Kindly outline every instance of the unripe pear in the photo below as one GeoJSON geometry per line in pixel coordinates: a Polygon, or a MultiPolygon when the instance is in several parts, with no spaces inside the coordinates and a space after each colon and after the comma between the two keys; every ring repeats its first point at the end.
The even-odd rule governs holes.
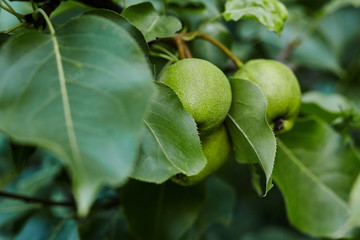
{"type": "Polygon", "coordinates": [[[266,117],[269,124],[274,130],[276,134],[287,132],[292,128],[300,110],[301,98],[301,90],[297,79],[291,69],[282,63],[274,60],[256,59],[248,62],[239,70],[233,76],[237,78],[250,80],[258,85],[261,89],[267,101],[266,117]]]}

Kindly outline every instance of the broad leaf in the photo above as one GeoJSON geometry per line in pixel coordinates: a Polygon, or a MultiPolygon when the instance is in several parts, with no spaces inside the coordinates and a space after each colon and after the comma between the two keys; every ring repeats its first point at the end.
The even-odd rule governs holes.
{"type": "Polygon", "coordinates": [[[172,176],[178,173],[183,173],[190,176],[198,173],[206,165],[206,160],[202,153],[200,140],[197,130],[195,122],[191,116],[186,112],[177,96],[170,88],[165,85],[160,83],[156,83],[157,87],[157,93],[152,100],[150,108],[144,122],[144,126],[142,136],[142,140],[139,159],[133,172],[132,177],[143,181],[159,183],[164,182],[172,176]]]}
{"type": "Polygon", "coordinates": [[[0,54],[0,70],[2,74],[0,82],[0,130],[9,135],[15,141],[24,144],[36,145],[49,150],[63,161],[73,180],[73,191],[78,204],[78,210],[81,215],[86,214],[101,185],[106,183],[118,186],[125,181],[132,171],[136,157],[137,143],[141,128],[141,123],[153,89],[152,74],[141,50],[136,42],[126,30],[109,20],[93,16],[87,16],[70,21],[53,35],[42,34],[36,31],[31,31],[13,38],[4,46],[0,54]]]}
{"type": "Polygon", "coordinates": [[[184,187],[176,185],[170,181],[161,185],[157,185],[153,184],[131,181],[125,188],[123,200],[125,214],[127,218],[130,229],[135,237],[140,240],[177,240],[193,225],[200,211],[205,198],[205,190],[203,185],[198,185],[191,187],[184,187]]]}
{"type": "Polygon", "coordinates": [[[240,19],[253,19],[258,21],[265,26],[270,30],[274,31],[280,35],[283,26],[288,14],[286,7],[280,1],[276,0],[227,0],[225,6],[224,18],[228,21],[232,20],[237,21],[240,19]]]}
{"type": "Polygon", "coordinates": [[[308,92],[303,94],[302,98],[301,113],[309,115],[315,115],[329,122],[333,121],[337,118],[342,116],[345,111],[349,111],[352,107],[349,100],[341,95],[337,94],[332,94],[326,95],[319,92],[308,92]]]}
{"type": "Polygon", "coordinates": [[[128,7],[123,11],[122,16],[124,17],[131,23],[141,31],[145,38],[147,42],[160,38],[170,37],[174,35],[177,31],[181,30],[182,25],[180,21],[176,18],[172,16],[162,16],[157,13],[152,4],[148,2],[144,2],[146,3],[142,3],[128,7]]]}
{"type": "Polygon", "coordinates": [[[275,158],[276,148],[276,140],[273,132],[266,120],[266,110],[267,102],[259,86],[247,80],[233,78],[230,80],[232,91],[232,105],[227,117],[226,121],[235,150],[235,156],[237,161],[241,163],[259,163],[264,171],[266,178],[266,189],[265,194],[271,187],[271,177],[275,158]]]}
{"type": "Polygon", "coordinates": [[[350,215],[350,208],[348,204],[349,196],[351,188],[360,170],[360,162],[358,157],[354,150],[344,144],[343,138],[326,124],[320,120],[309,118],[297,122],[292,131],[282,136],[278,143],[278,151],[273,175],[276,183],[279,187],[285,199],[286,207],[288,216],[292,224],[302,231],[314,236],[329,237],[334,237],[336,232],[345,225],[350,215]]]}

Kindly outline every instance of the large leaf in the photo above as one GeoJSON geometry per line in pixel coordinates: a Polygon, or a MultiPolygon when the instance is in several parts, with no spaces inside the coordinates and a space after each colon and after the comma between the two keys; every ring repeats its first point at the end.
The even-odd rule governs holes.
{"type": "Polygon", "coordinates": [[[227,0],[225,6],[224,18],[228,21],[232,20],[237,21],[240,19],[253,19],[258,21],[265,26],[270,30],[274,31],[280,35],[283,26],[288,14],[286,7],[280,1],[276,0],[227,0]]]}
{"type": "Polygon", "coordinates": [[[177,96],[170,88],[163,84],[157,82],[157,92],[152,101],[151,106],[145,119],[139,159],[132,176],[137,179],[150,182],[160,183],[165,181],[177,173],[183,173],[190,176],[198,173],[206,165],[206,160],[202,153],[201,145],[195,122],[191,116],[186,112],[177,96]]]}
{"type": "Polygon", "coordinates": [[[152,74],[141,50],[134,39],[123,28],[109,20],[93,16],[86,16],[71,21],[51,36],[32,31],[13,38],[4,46],[0,54],[0,70],[2,74],[0,82],[0,129],[16,141],[25,144],[36,145],[51,151],[64,162],[73,180],[73,191],[78,204],[78,210],[81,215],[86,214],[99,188],[104,183],[118,185],[124,182],[132,171],[136,157],[137,143],[141,128],[141,123],[153,89],[152,74]]]}
{"type": "Polygon", "coordinates": [[[190,228],[195,221],[200,211],[205,198],[205,189],[203,185],[198,185],[191,187],[184,187],[176,185],[170,181],[161,185],[150,184],[146,183],[131,181],[125,188],[123,200],[125,214],[127,218],[130,229],[136,238],[140,240],[177,240],[190,228]]]}
{"type": "Polygon", "coordinates": [[[146,3],[142,3],[128,7],[123,11],[122,16],[139,29],[143,34],[147,42],[154,40],[157,38],[162,38],[174,36],[176,32],[180,30],[182,26],[180,21],[176,18],[172,16],[162,16],[157,13],[152,4],[148,2],[144,2],[146,3]]]}
{"type": "Polygon", "coordinates": [[[342,136],[337,133],[321,120],[309,118],[310,119],[299,120],[295,125],[292,131],[282,136],[278,143],[278,151],[273,175],[276,183],[279,187],[285,199],[286,207],[289,218],[293,225],[312,236],[330,237],[334,237],[335,233],[345,225],[350,215],[350,209],[348,203],[350,191],[353,184],[360,171],[360,162],[358,156],[349,146],[345,145],[342,136]]]}
{"type": "Polygon", "coordinates": [[[259,86],[250,81],[234,78],[230,80],[232,91],[232,105],[227,117],[226,121],[235,150],[236,160],[241,163],[259,163],[264,171],[266,178],[266,193],[271,187],[271,177],[275,159],[276,147],[276,140],[273,132],[266,120],[266,110],[267,102],[259,86]]]}

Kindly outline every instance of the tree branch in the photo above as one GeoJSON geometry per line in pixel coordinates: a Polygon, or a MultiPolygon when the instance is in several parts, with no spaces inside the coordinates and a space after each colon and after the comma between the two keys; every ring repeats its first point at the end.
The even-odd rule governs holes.
{"type": "Polygon", "coordinates": [[[71,201],[67,202],[61,202],[53,201],[45,199],[32,197],[20,195],[18,194],[10,193],[2,191],[0,191],[0,197],[9,198],[27,202],[38,203],[47,206],[60,206],[67,207],[76,208],[75,202],[71,201]]]}

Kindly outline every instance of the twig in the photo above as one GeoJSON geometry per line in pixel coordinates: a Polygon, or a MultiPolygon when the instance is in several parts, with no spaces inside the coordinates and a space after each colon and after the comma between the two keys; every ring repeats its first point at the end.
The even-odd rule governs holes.
{"type": "Polygon", "coordinates": [[[53,201],[45,199],[32,197],[20,195],[18,194],[10,193],[2,191],[0,191],[0,197],[3,197],[15,199],[27,202],[38,203],[47,206],[60,206],[76,208],[76,206],[74,202],[73,201],[67,202],[61,202],[53,201]]]}
{"type": "Polygon", "coordinates": [[[292,41],[278,54],[277,59],[282,62],[286,62],[291,55],[295,49],[296,47],[300,45],[301,41],[299,38],[297,38],[292,41]]]}
{"type": "Polygon", "coordinates": [[[235,64],[238,68],[240,68],[244,65],[242,61],[235,56],[227,47],[220,42],[214,38],[208,35],[209,34],[202,33],[198,33],[197,36],[198,37],[202,38],[210,42],[216,46],[224,52],[235,64]]]}
{"type": "Polygon", "coordinates": [[[184,43],[182,38],[181,35],[176,35],[178,36],[174,36],[174,38],[173,38],[177,46],[179,54],[179,58],[181,59],[185,59],[186,57],[186,55],[184,47],[184,43]]]}
{"type": "Polygon", "coordinates": [[[184,50],[186,58],[192,58],[192,55],[190,50],[188,46],[185,41],[182,41],[184,48],[184,50]]]}

